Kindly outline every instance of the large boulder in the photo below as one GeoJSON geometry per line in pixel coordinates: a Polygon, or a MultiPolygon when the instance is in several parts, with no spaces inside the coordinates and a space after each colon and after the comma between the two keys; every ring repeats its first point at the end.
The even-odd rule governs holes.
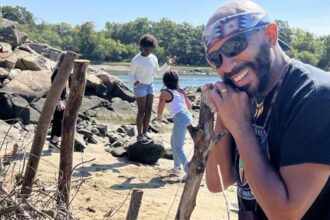
{"type": "Polygon", "coordinates": [[[31,43],[27,43],[20,46],[22,48],[27,48],[53,61],[57,62],[58,59],[61,53],[63,53],[64,52],[60,50],[49,46],[49,45],[37,42],[29,42],[31,43]]]}
{"type": "Polygon", "coordinates": [[[27,101],[21,97],[12,97],[11,100],[13,108],[14,116],[15,119],[17,119],[21,120],[24,125],[25,123],[25,125],[30,123],[30,110],[29,105],[27,101]]]}
{"type": "Polygon", "coordinates": [[[8,77],[8,75],[9,71],[5,69],[0,67],[0,81],[2,81],[8,77]]]}
{"type": "Polygon", "coordinates": [[[136,120],[137,111],[137,107],[135,103],[130,103],[119,98],[113,98],[111,101],[111,105],[108,107],[99,107],[92,110],[88,110],[86,113],[91,116],[96,117],[94,118],[98,121],[103,122],[111,124],[125,124],[134,123],[136,120]]]}
{"type": "Polygon", "coordinates": [[[122,81],[116,77],[105,72],[101,70],[102,72],[95,75],[100,79],[101,79],[102,83],[107,89],[106,93],[106,97],[107,99],[111,99],[114,97],[118,97],[126,101],[131,102],[135,101],[135,99],[134,95],[130,89],[126,87],[122,81]]]}
{"type": "Polygon", "coordinates": [[[23,98],[18,96],[19,97],[13,97],[9,95],[4,93],[0,93],[0,106],[1,104],[0,113],[0,119],[5,120],[11,119],[15,121],[18,120],[22,121],[23,124],[29,124],[30,122],[30,110],[28,102],[23,98]]]}
{"type": "Polygon", "coordinates": [[[14,48],[24,43],[27,39],[27,35],[24,33],[18,30],[18,23],[14,21],[8,20],[3,18],[1,19],[0,20],[0,40],[1,42],[5,42],[9,44],[14,48]]]}
{"type": "Polygon", "coordinates": [[[159,158],[163,157],[165,153],[165,149],[163,145],[162,144],[158,142],[154,142],[147,144],[143,144],[139,142],[134,143],[128,146],[127,155],[129,160],[136,161],[143,163],[149,164],[153,164],[157,162],[159,158]]]}
{"type": "Polygon", "coordinates": [[[16,68],[23,70],[30,70],[34,71],[43,70],[51,70],[56,66],[55,62],[49,60],[43,56],[35,53],[31,53],[25,50],[17,49],[15,49],[13,53],[17,56],[17,61],[15,67],[16,68]]]}
{"type": "Polygon", "coordinates": [[[4,120],[9,119],[13,119],[15,116],[12,103],[10,96],[3,92],[0,92],[0,107],[1,105],[0,112],[0,119],[4,120]]]}
{"type": "Polygon", "coordinates": [[[29,102],[30,102],[35,99],[38,98],[42,97],[46,95],[50,87],[51,83],[50,77],[51,75],[51,71],[43,70],[41,71],[23,71],[15,75],[14,79],[10,81],[0,89],[0,93],[1,92],[14,96],[20,96],[27,100],[29,102]]]}
{"type": "Polygon", "coordinates": [[[107,89],[107,87],[103,84],[101,79],[96,76],[92,74],[87,74],[86,78],[86,82],[85,93],[87,95],[95,95],[101,97],[106,97],[107,89]]]}
{"type": "Polygon", "coordinates": [[[3,42],[0,42],[0,67],[10,68],[11,69],[15,67],[17,59],[15,55],[14,53],[13,55],[12,47],[11,45],[3,42]]]}

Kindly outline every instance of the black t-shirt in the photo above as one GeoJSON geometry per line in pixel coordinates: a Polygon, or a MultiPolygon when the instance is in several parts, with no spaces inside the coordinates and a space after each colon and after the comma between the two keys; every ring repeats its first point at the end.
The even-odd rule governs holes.
{"type": "MultiPolygon", "coordinates": [[[[266,127],[268,148],[266,153],[271,163],[275,170],[279,171],[280,167],[297,164],[308,163],[313,163],[330,165],[330,73],[321,70],[306,64],[293,60],[293,61],[285,77],[272,110],[270,121],[266,127]]],[[[330,177],[321,192],[303,218],[306,219],[330,220],[330,177]]],[[[262,125],[272,101],[274,90],[265,99],[263,112],[256,122],[257,125],[262,125]]],[[[261,208],[257,204],[256,211],[257,219],[267,219],[261,208]]]]}

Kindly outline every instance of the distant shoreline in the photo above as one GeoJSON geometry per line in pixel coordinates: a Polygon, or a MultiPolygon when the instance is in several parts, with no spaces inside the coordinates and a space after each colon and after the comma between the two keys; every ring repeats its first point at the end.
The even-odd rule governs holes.
{"type": "MultiPolygon", "coordinates": [[[[173,69],[177,71],[180,74],[199,75],[217,75],[216,71],[210,68],[202,69],[197,69],[199,68],[193,69],[195,68],[188,69],[184,68],[180,68],[180,66],[174,66],[173,69]]],[[[106,71],[129,71],[129,66],[125,65],[113,65],[115,66],[109,65],[102,64],[98,65],[93,65],[95,68],[106,71]]]]}

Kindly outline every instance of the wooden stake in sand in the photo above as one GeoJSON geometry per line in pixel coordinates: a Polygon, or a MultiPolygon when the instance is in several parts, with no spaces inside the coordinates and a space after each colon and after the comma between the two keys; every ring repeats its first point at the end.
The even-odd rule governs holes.
{"type": "Polygon", "coordinates": [[[52,116],[54,112],[61,93],[65,86],[69,76],[73,67],[73,61],[79,56],[73,52],[66,52],[59,60],[57,66],[59,67],[58,72],[51,87],[46,99],[38,122],[33,141],[29,159],[25,172],[23,185],[21,191],[22,194],[26,196],[30,195],[32,191],[32,184],[37,171],[40,158],[44,143],[46,138],[47,130],[49,126],[52,116]]]}
{"type": "Polygon", "coordinates": [[[129,209],[127,215],[126,220],[136,220],[138,216],[139,210],[141,203],[143,194],[143,190],[133,189],[132,195],[131,197],[129,209]]]}
{"type": "Polygon", "coordinates": [[[207,156],[209,152],[215,145],[227,132],[225,131],[217,135],[214,134],[214,115],[209,108],[203,101],[207,98],[202,92],[201,101],[201,106],[199,119],[199,123],[197,127],[189,126],[188,127],[189,132],[194,142],[194,154],[192,159],[189,163],[189,171],[188,176],[186,180],[184,190],[182,194],[175,220],[189,220],[196,204],[196,199],[205,168],[206,164],[207,156]]]}
{"type": "Polygon", "coordinates": [[[74,138],[76,122],[84,94],[86,82],[86,74],[88,66],[90,62],[89,60],[74,60],[74,69],[72,78],[72,82],[69,95],[68,101],[63,114],[62,136],[60,158],[60,166],[58,186],[59,191],[58,200],[60,205],[60,201],[62,201],[65,203],[67,210],[69,207],[70,195],[73,154],[74,138]]]}

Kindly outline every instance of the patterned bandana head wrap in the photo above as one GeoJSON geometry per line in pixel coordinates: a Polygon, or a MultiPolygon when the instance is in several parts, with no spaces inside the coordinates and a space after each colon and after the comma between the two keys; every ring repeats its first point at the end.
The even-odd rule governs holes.
{"type": "Polygon", "coordinates": [[[266,13],[260,12],[252,13],[254,12],[246,12],[242,13],[223,18],[214,22],[210,25],[203,31],[202,38],[206,52],[216,43],[227,36],[231,35],[263,25],[265,25],[271,22],[271,20],[266,13]]]}

